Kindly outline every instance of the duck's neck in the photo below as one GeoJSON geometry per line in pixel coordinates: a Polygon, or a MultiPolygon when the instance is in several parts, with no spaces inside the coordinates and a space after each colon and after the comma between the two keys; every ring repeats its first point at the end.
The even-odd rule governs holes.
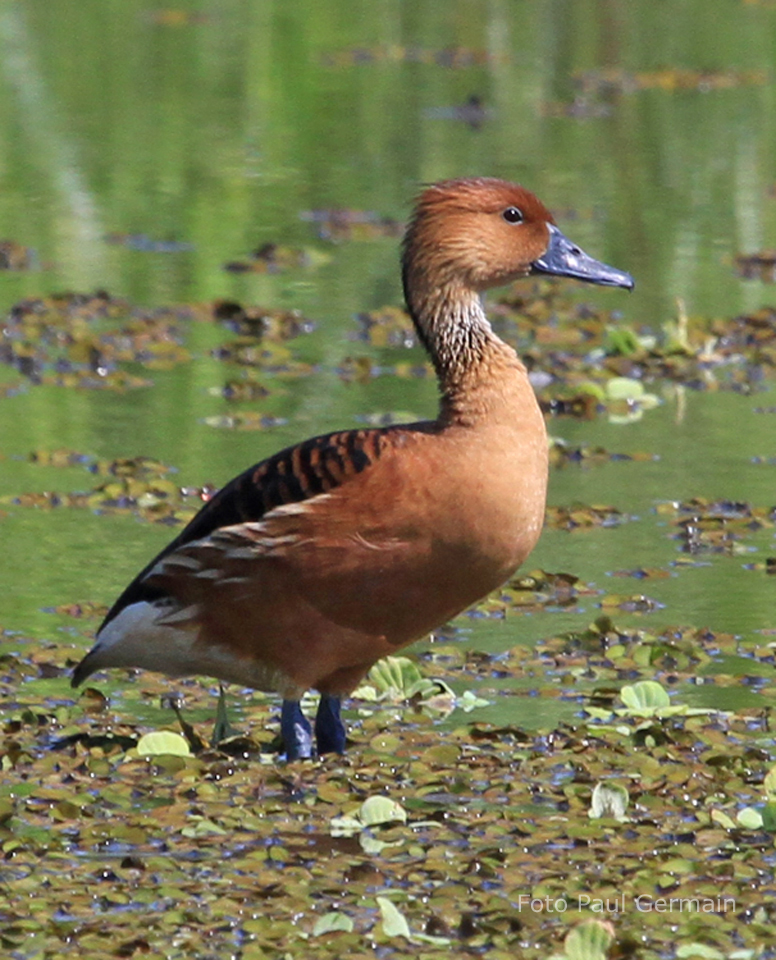
{"type": "Polygon", "coordinates": [[[509,416],[516,405],[533,398],[533,391],[528,381],[526,369],[513,349],[494,333],[485,315],[479,293],[468,288],[445,285],[408,298],[410,313],[419,336],[431,358],[437,374],[441,393],[440,426],[456,424],[470,426],[503,413],[509,416]]]}

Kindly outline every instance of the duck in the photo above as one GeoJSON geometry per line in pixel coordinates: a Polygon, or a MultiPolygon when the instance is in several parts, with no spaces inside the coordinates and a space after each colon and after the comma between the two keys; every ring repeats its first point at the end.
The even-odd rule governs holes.
{"type": "Polygon", "coordinates": [[[98,669],[139,667],[174,677],[202,675],[281,696],[280,733],[287,761],[345,751],[347,735],[340,706],[378,660],[428,635],[508,580],[533,550],[543,525],[548,477],[548,441],[544,420],[523,361],[493,330],[483,307],[483,291],[534,275],[564,277],[608,287],[634,288],[632,275],[592,258],[563,234],[542,202],[527,188],[498,178],[447,179],[424,188],[417,199],[401,245],[401,272],[407,311],[436,372],[440,398],[436,419],[404,424],[342,430],[300,441],[250,467],[218,491],[178,535],[130,583],[107,612],[92,648],[75,667],[71,685],[76,688],[98,669]],[[309,689],[321,694],[313,725],[302,711],[300,700],[309,689]]]}

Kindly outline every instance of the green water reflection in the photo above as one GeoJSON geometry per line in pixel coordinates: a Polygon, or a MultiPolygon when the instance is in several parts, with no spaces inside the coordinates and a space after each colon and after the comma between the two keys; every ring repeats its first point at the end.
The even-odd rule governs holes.
{"type": "MultiPolygon", "coordinates": [[[[294,346],[298,357],[316,365],[311,376],[279,380],[261,409],[285,422],[263,433],[225,432],[203,422],[228,407],[211,389],[223,383],[223,368],[208,352],[220,339],[211,328],[193,326],[187,337],[194,362],[151,374],[155,386],[122,394],[31,385],[0,400],[0,495],[89,486],[83,470],[34,467],[25,459],[31,450],[65,447],[106,458],[143,454],[176,466],[183,484],[222,483],[246,465],[305,435],[354,424],[358,414],[389,410],[428,416],[435,407],[435,388],[429,381],[382,378],[363,384],[342,382],[336,367],[356,351],[390,364],[405,355],[352,342],[354,312],[401,301],[395,237],[332,244],[319,239],[305,211],[333,207],[361,209],[402,220],[419,184],[448,176],[483,174],[517,179],[541,194],[570,235],[593,254],[635,274],[636,293],[584,290],[585,299],[622,311],[628,322],[654,329],[673,314],[679,296],[691,313],[723,317],[773,301],[772,288],[734,276],[732,258],[776,243],[773,61],[776,47],[776,12],[771,5],[720,0],[589,0],[417,2],[183,2],[167,13],[151,2],[111,4],[98,0],[44,4],[7,0],[0,8],[0,234],[35,250],[38,269],[0,273],[0,310],[24,297],[60,290],[99,289],[150,306],[225,298],[301,310],[317,327],[294,346]],[[318,268],[260,275],[227,273],[221,266],[268,242],[314,247],[329,256],[318,268]],[[104,241],[112,233],[190,246],[175,253],[148,252],[104,241]],[[454,112],[475,94],[486,108],[480,124],[454,112]],[[708,71],[711,81],[682,84],[670,70],[708,71]],[[640,88],[621,79],[661,72],[663,80],[640,88]],[[585,93],[603,70],[621,85],[585,93]]],[[[772,418],[752,411],[773,402],[772,393],[688,392],[682,403],[667,389],[661,406],[630,426],[564,420],[551,423],[551,432],[568,440],[657,454],[658,461],[566,469],[552,475],[550,503],[609,502],[634,518],[620,528],[573,535],[548,530],[531,564],[575,573],[604,592],[616,591],[609,574],[636,566],[668,566],[680,553],[655,503],[699,495],[773,506],[775,466],[752,461],[775,456],[772,418]]],[[[4,646],[15,650],[25,637],[86,644],[85,632],[44,609],[81,599],[107,602],[169,536],[169,531],[128,518],[4,507],[0,516],[0,626],[13,633],[4,646]]],[[[651,626],[695,624],[738,633],[749,643],[776,626],[773,580],[743,566],[776,550],[770,530],[751,538],[752,556],[717,556],[642,588],[663,605],[645,618],[651,626]]],[[[499,649],[588,623],[599,613],[593,598],[573,613],[462,623],[472,644],[499,649]]],[[[534,703],[517,698],[487,714],[543,723],[534,703]]],[[[0,366],[0,386],[16,373],[0,366]]]]}

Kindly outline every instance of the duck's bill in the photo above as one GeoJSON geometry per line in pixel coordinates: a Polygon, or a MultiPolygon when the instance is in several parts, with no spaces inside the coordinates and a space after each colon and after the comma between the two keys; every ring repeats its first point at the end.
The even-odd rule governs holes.
{"type": "Polygon", "coordinates": [[[632,290],[635,282],[630,274],[607,265],[589,256],[570,240],[553,224],[548,224],[550,235],[550,242],[546,253],[532,264],[531,273],[544,273],[562,277],[567,277],[600,285],[621,287],[632,290]]]}

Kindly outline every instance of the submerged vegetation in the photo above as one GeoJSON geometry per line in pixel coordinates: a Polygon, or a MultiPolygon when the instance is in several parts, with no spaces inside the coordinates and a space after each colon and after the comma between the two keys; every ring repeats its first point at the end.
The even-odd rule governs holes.
{"type": "Polygon", "coordinates": [[[627,4],[361,4],[212,4],[39,4],[18,0],[0,15],[0,286],[0,484],[3,598],[0,631],[0,951],[11,960],[124,957],[157,960],[437,957],[756,960],[774,958],[776,783],[773,721],[776,561],[772,396],[776,367],[776,190],[772,162],[774,0],[640,0],[627,4]],[[472,173],[515,177],[553,201],[555,217],[583,247],[634,272],[638,290],[615,311],[562,284],[526,280],[489,301],[490,321],[524,356],[550,427],[552,474],[545,532],[534,559],[507,584],[399,660],[382,661],[348,704],[348,755],[286,765],[277,762],[277,703],[261,694],[229,688],[235,733],[210,746],[218,687],[204,677],[175,681],[129,669],[98,676],[76,695],[68,680],[127,571],[134,573],[231,473],[302,435],[359,422],[390,424],[429,414],[434,373],[417,346],[395,282],[396,249],[411,192],[428,179],[472,173]]]}
{"type": "MultiPolygon", "coordinates": [[[[50,614],[71,624],[74,643],[16,643],[2,661],[3,718],[0,841],[10,897],[0,924],[0,940],[13,957],[46,957],[65,943],[82,955],[179,957],[234,952],[245,960],[303,951],[324,957],[413,954],[432,957],[453,946],[471,954],[586,957],[668,952],[680,940],[690,955],[758,957],[774,919],[771,898],[776,773],[770,773],[773,642],[766,632],[755,646],[708,626],[649,627],[649,615],[661,606],[659,585],[681,574],[681,555],[734,557],[774,524],[774,506],[698,498],[657,504],[650,522],[666,525],[667,565],[611,571],[637,588],[619,593],[570,573],[524,572],[442,631],[418,661],[381,662],[350,703],[351,749],[346,757],[279,767],[275,758],[275,706],[262,694],[239,698],[242,732],[210,748],[205,727],[214,707],[212,683],[194,679],[175,684],[176,719],[169,709],[171,682],[153,675],[124,671],[115,703],[94,684],[74,698],[64,679],[106,609],[91,596],[76,597],[50,614]],[[590,626],[496,652],[460,645],[468,621],[593,609],[590,626]],[[567,720],[533,730],[478,720],[478,713],[513,697],[562,703],[567,720]],[[727,710],[724,696],[693,707],[680,694],[694,685],[739,686],[741,677],[759,705],[727,710]],[[33,907],[43,885],[48,909],[33,907]]],[[[25,300],[10,311],[3,359],[15,375],[6,393],[34,390],[44,383],[70,389],[150,387],[157,372],[196,360],[185,344],[193,323],[211,325],[218,343],[210,350],[224,381],[210,386],[231,408],[213,426],[269,426],[263,406],[286,376],[301,378],[313,371],[293,347],[315,324],[298,314],[226,302],[145,311],[101,293],[25,300]]],[[[613,325],[613,317],[567,299],[559,286],[542,282],[527,293],[520,286],[493,306],[494,323],[524,352],[553,427],[565,417],[637,419],[651,410],[669,383],[693,390],[758,390],[774,371],[776,327],[768,310],[722,322],[680,318],[657,333],[613,325]]],[[[212,487],[189,487],[172,466],[141,456],[102,461],[88,452],[41,448],[29,453],[29,467],[69,477],[62,490],[30,490],[2,498],[1,510],[85,509],[101,517],[131,514],[145,522],[180,525],[212,494],[212,487]]],[[[588,530],[645,522],[614,505],[550,504],[547,527],[583,538],[588,530]]],[[[656,453],[571,445],[557,436],[550,451],[555,470],[591,470],[614,461],[633,471],[656,461],[656,453]]],[[[358,317],[355,343],[402,350],[414,345],[414,332],[403,310],[389,307],[358,317]]],[[[335,370],[342,379],[427,378],[426,365],[382,364],[360,355],[344,357],[335,370]]],[[[749,566],[761,576],[774,571],[770,560],[749,566]]]]}
{"type": "MultiPolygon", "coordinates": [[[[75,703],[61,697],[61,680],[73,652],[52,644],[24,657],[5,657],[1,681],[6,704],[3,732],[0,821],[5,881],[14,892],[0,926],[0,938],[11,956],[50,956],[58,944],[82,955],[186,957],[193,951],[237,951],[245,959],[314,950],[316,956],[368,955],[371,951],[434,957],[443,946],[496,956],[546,956],[589,919],[604,921],[622,953],[638,942],[657,955],[681,941],[702,956],[729,957],[731,939],[741,957],[759,956],[773,926],[772,863],[776,774],[768,774],[771,686],[760,671],[772,669],[773,649],[743,651],[735,638],[681,627],[658,635],[622,629],[603,616],[587,632],[495,654],[448,645],[431,646],[422,672],[442,682],[435,685],[410,672],[404,691],[398,663],[391,682],[377,672],[367,701],[356,695],[350,708],[353,743],[347,757],[280,767],[271,752],[272,707],[258,694],[243,703],[245,732],[209,749],[176,733],[142,736],[147,725],[127,722],[129,705],[144,713],[169,692],[169,682],[149,674],[128,675],[116,706],[90,686],[75,703]],[[691,708],[665,691],[722,655],[745,655],[764,701],[758,708],[733,711],[691,708]],[[477,698],[560,697],[575,705],[572,721],[538,732],[478,722],[447,686],[476,685],[477,698]],[[434,718],[453,709],[446,736],[440,737],[434,718]],[[58,912],[35,909],[42,887],[58,912]]],[[[187,712],[204,718],[213,707],[212,689],[200,680],[180,684],[187,712]]],[[[741,681],[725,673],[714,676],[715,689],[741,681]]]]}

